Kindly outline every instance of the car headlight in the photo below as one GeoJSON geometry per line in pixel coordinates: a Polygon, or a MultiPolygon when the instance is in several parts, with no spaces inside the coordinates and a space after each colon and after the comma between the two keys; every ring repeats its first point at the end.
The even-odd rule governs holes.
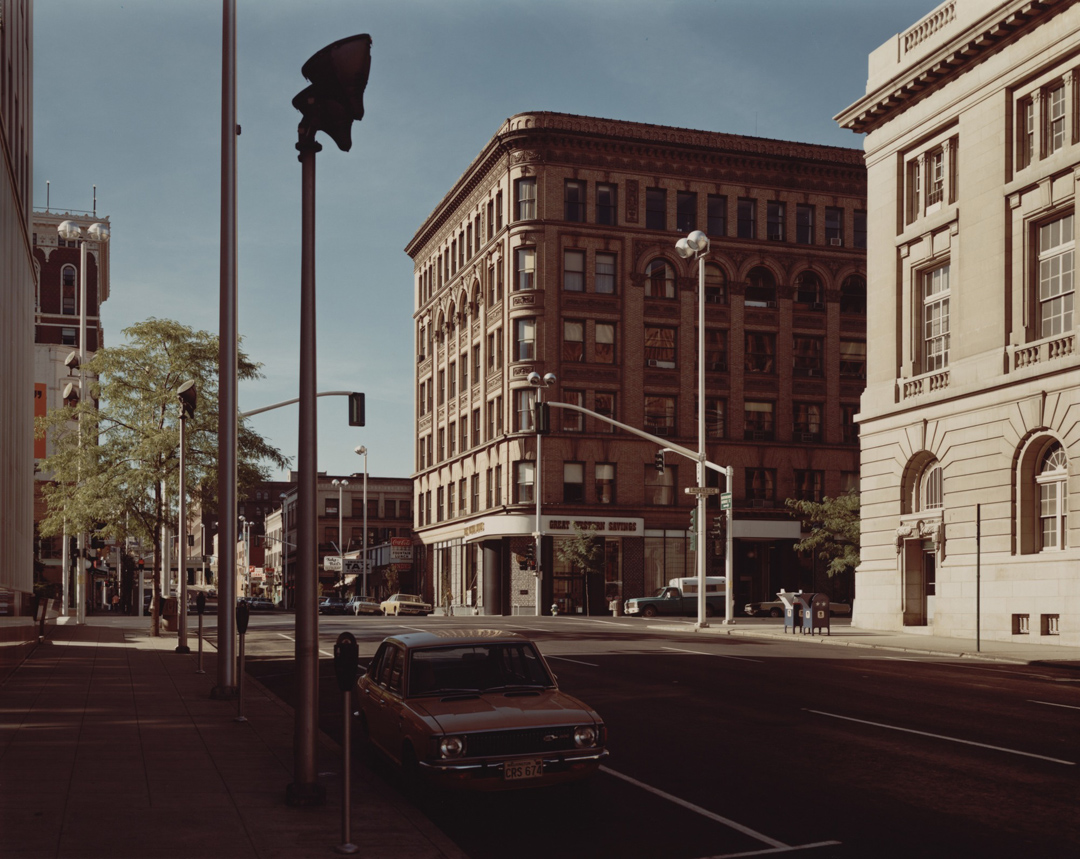
{"type": "Polygon", "coordinates": [[[588,748],[593,747],[597,744],[598,732],[594,726],[590,725],[576,726],[573,733],[573,738],[575,746],[579,748],[588,748]]]}
{"type": "Polygon", "coordinates": [[[464,738],[457,736],[449,736],[441,739],[438,746],[439,754],[441,758],[454,758],[462,756],[465,751],[465,742],[464,738]]]}

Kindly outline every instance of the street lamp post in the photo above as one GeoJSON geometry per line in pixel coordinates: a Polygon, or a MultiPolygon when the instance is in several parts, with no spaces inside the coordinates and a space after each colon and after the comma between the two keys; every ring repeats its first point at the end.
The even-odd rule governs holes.
{"type": "MultiPolygon", "coordinates": [[[[58,225],[58,235],[67,241],[79,241],[79,277],[79,398],[81,403],[88,403],[85,379],[85,366],[87,359],[87,278],[88,256],[87,239],[82,238],[82,228],[72,220],[65,220],[58,225]]],[[[86,619],[86,533],[80,528],[77,541],[78,553],[78,574],[76,578],[76,623],[83,624],[86,619]]],[[[106,224],[94,223],[87,230],[88,239],[103,244],[109,240],[110,232],[106,224]]],[[[79,457],[81,461],[84,431],[83,423],[80,419],[78,434],[79,457]]]]}
{"type": "Polygon", "coordinates": [[[364,457],[363,502],[363,531],[362,540],[363,576],[362,582],[363,596],[368,596],[367,582],[368,572],[367,531],[367,495],[368,463],[367,459],[368,453],[367,447],[362,445],[355,448],[354,452],[364,457]]]}
{"type": "Polygon", "coordinates": [[[288,496],[286,492],[279,495],[282,500],[282,540],[281,544],[282,560],[282,602],[286,608],[292,608],[291,602],[288,597],[288,551],[289,547],[288,538],[287,513],[287,503],[288,496]]]}
{"type": "Polygon", "coordinates": [[[340,572],[343,589],[344,588],[345,578],[345,572],[344,559],[345,547],[343,529],[343,488],[349,485],[347,479],[333,479],[332,484],[338,488],[338,510],[339,518],[338,541],[339,558],[341,563],[340,572]]]}
{"type": "Polygon", "coordinates": [[[318,715],[318,619],[316,593],[317,472],[315,242],[315,159],[322,146],[314,139],[320,130],[329,135],[343,152],[351,148],[351,122],[364,118],[363,97],[370,67],[371,36],[363,34],[336,41],[314,54],[301,69],[303,76],[312,83],[293,98],[293,106],[302,113],[296,145],[302,169],[300,323],[299,377],[300,411],[298,434],[298,511],[295,656],[297,685],[297,704],[294,710],[294,755],[293,780],[286,788],[287,803],[298,807],[325,804],[325,787],[317,781],[318,715]]]}
{"type": "Polygon", "coordinates": [[[684,259],[696,258],[698,265],[698,445],[696,508],[696,528],[697,532],[696,559],[698,578],[698,627],[707,627],[705,591],[706,557],[704,538],[706,532],[705,521],[706,512],[705,471],[706,452],[705,437],[705,311],[704,276],[705,257],[711,244],[705,233],[696,230],[676,243],[676,251],[684,259]]]}
{"type": "MultiPolygon", "coordinates": [[[[541,594],[542,572],[541,562],[542,558],[541,489],[541,442],[542,436],[540,423],[542,396],[543,389],[557,383],[557,377],[551,372],[542,377],[534,371],[528,375],[528,381],[536,390],[536,407],[534,411],[534,420],[536,432],[536,460],[534,468],[535,518],[534,538],[535,542],[535,580],[536,601],[535,612],[536,616],[542,616],[541,594]]],[[[586,580],[585,587],[589,586],[586,580]]]]}
{"type": "Polygon", "coordinates": [[[186,429],[187,419],[194,416],[197,400],[197,391],[194,380],[188,380],[179,387],[177,395],[180,406],[179,472],[178,529],[179,538],[178,543],[179,602],[178,609],[178,643],[175,649],[177,653],[189,653],[187,626],[187,558],[188,528],[186,504],[185,470],[186,462],[186,429]]]}

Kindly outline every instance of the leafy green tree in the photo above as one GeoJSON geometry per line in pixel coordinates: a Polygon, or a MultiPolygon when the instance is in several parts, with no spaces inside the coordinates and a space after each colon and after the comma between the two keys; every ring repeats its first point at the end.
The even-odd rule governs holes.
{"type": "Polygon", "coordinates": [[[858,492],[853,491],[835,498],[825,497],[820,503],[789,498],[785,502],[792,515],[802,520],[803,527],[809,530],[809,536],[794,545],[797,552],[812,552],[820,559],[828,562],[826,572],[831,577],[854,571],[860,560],[860,498],[858,492]]]}
{"type": "Polygon", "coordinates": [[[574,522],[574,535],[557,543],[556,555],[560,561],[581,572],[583,578],[584,608],[587,615],[591,613],[589,602],[589,576],[601,572],[604,555],[604,541],[598,538],[590,531],[582,529],[574,522]]]}
{"type": "MultiPolygon", "coordinates": [[[[217,510],[218,335],[194,330],[175,321],[150,318],[124,330],[125,345],[100,349],[84,368],[90,381],[90,396],[75,405],[53,410],[37,421],[37,434],[50,438],[54,452],[40,464],[52,480],[43,487],[48,509],[39,529],[43,535],[97,531],[100,535],[120,540],[133,536],[153,545],[156,568],[152,634],[159,635],[161,525],[175,523],[179,470],[179,407],[176,391],[187,380],[195,380],[199,404],[186,426],[187,451],[185,477],[191,500],[212,516],[217,510]]],[[[284,469],[290,461],[240,421],[238,429],[238,484],[241,491],[269,477],[267,462],[284,469]]],[[[260,378],[259,365],[238,351],[238,378],[242,381],[260,378]]]]}

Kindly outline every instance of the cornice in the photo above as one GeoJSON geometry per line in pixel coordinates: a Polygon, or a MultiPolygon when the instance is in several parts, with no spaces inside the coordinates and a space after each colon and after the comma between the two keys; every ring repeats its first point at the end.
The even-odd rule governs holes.
{"type": "MultiPolygon", "coordinates": [[[[1042,24],[1050,17],[1071,4],[1075,0],[1013,0],[1002,5],[957,34],[940,48],[902,70],[884,84],[867,93],[864,97],[833,118],[842,127],[858,133],[870,132],[909,107],[946,80],[956,77],[1008,42],[1042,24]]],[[[954,19],[956,2],[952,1],[942,5],[899,36],[897,49],[904,52],[913,51],[925,40],[944,30],[954,19]]]]}

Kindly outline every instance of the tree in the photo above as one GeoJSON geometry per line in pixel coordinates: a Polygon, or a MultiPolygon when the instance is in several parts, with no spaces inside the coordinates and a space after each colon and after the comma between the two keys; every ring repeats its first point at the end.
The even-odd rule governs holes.
{"type": "MultiPolygon", "coordinates": [[[[195,380],[199,405],[186,426],[187,452],[184,475],[193,500],[212,516],[217,510],[218,336],[193,329],[174,321],[151,318],[125,329],[126,344],[99,350],[83,369],[90,380],[90,396],[75,405],[53,410],[37,421],[37,434],[51,439],[54,452],[39,467],[52,478],[43,488],[48,510],[39,527],[43,535],[92,531],[121,541],[132,536],[154,544],[155,564],[152,634],[159,635],[161,525],[175,522],[179,469],[179,406],[176,391],[186,380],[195,380]]],[[[242,490],[268,478],[267,462],[284,469],[290,461],[240,421],[238,428],[238,484],[242,490]]],[[[238,377],[240,381],[260,378],[260,366],[238,351],[238,377]]]]}
{"type": "Polygon", "coordinates": [[[581,572],[583,579],[584,607],[586,615],[591,613],[589,602],[589,575],[601,572],[604,554],[604,542],[590,531],[582,530],[575,521],[573,537],[562,540],[557,544],[557,556],[560,561],[581,572]]]}
{"type": "Polygon", "coordinates": [[[809,536],[794,545],[795,551],[815,553],[818,558],[828,562],[826,572],[831,577],[854,570],[860,562],[860,500],[858,492],[853,491],[833,499],[826,497],[820,502],[815,502],[788,498],[785,503],[793,515],[801,519],[804,527],[810,530],[809,536]]]}

